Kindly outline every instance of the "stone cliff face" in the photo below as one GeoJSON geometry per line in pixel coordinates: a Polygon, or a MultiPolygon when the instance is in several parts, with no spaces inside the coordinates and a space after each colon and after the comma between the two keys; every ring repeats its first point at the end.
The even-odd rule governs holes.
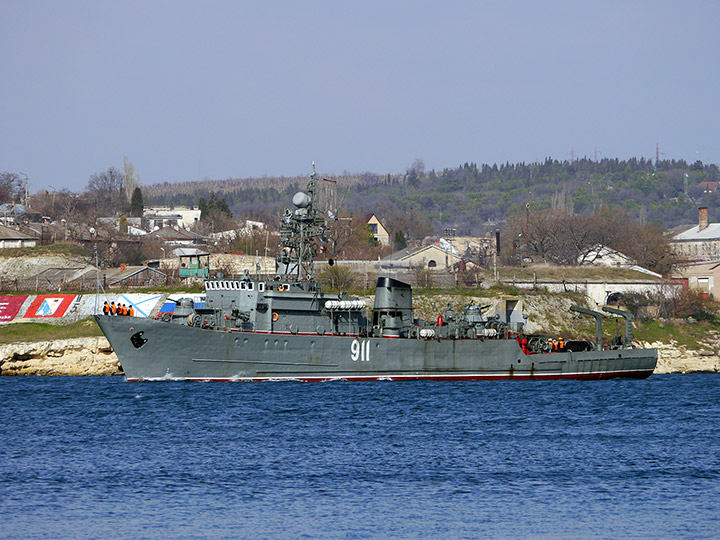
{"type": "Polygon", "coordinates": [[[55,375],[75,376],[90,375],[119,375],[123,373],[117,357],[105,337],[94,338],[78,338],[32,343],[14,343],[0,346],[0,375],[42,375],[46,376],[55,375]]]}
{"type": "MultiPolygon", "coordinates": [[[[115,354],[104,336],[95,338],[80,338],[34,343],[15,343],[0,346],[0,376],[25,375],[58,376],[122,375],[123,371],[115,354]]],[[[691,351],[675,344],[653,343],[640,343],[639,346],[659,348],[659,359],[655,374],[673,373],[708,372],[716,373],[720,371],[720,356],[709,350],[691,351]]]]}
{"type": "Polygon", "coordinates": [[[720,370],[720,356],[710,350],[689,350],[675,343],[667,344],[661,342],[653,343],[644,343],[640,342],[639,346],[658,349],[658,362],[654,374],[675,373],[707,372],[718,373],[720,370]]]}

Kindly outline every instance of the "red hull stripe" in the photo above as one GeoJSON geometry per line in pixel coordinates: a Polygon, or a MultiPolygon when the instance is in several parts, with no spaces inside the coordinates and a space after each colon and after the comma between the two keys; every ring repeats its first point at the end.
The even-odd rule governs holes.
{"type": "MultiPolygon", "coordinates": [[[[654,370],[634,370],[632,371],[618,371],[583,373],[575,373],[519,374],[515,375],[505,374],[449,374],[435,375],[429,374],[407,375],[376,375],[320,376],[301,376],[220,378],[208,377],[179,377],[178,380],[200,381],[235,382],[250,381],[254,382],[269,381],[286,381],[323,382],[336,380],[357,381],[367,381],[390,380],[394,381],[411,380],[431,380],[450,381],[467,380],[558,380],[562,379],[577,380],[599,380],[617,378],[632,378],[641,379],[649,377],[654,370]]],[[[136,382],[144,380],[165,380],[165,378],[150,379],[134,378],[127,377],[128,382],[136,382]]]]}

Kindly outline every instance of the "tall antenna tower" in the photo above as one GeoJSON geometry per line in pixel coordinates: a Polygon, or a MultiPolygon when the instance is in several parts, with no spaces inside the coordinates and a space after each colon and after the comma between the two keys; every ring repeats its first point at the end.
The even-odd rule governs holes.
{"type": "Polygon", "coordinates": [[[337,193],[337,180],[322,178],[322,182],[319,187],[318,200],[318,209],[327,216],[333,218],[337,215],[338,210],[337,193]]]}
{"type": "Polygon", "coordinates": [[[277,263],[278,273],[289,278],[294,278],[299,282],[305,280],[310,282],[314,281],[314,260],[315,248],[314,239],[324,236],[327,222],[317,207],[317,177],[315,169],[315,164],[313,161],[313,170],[306,191],[296,193],[292,200],[296,210],[286,209],[282,218],[280,226],[281,242],[281,252],[278,257],[277,263]]]}

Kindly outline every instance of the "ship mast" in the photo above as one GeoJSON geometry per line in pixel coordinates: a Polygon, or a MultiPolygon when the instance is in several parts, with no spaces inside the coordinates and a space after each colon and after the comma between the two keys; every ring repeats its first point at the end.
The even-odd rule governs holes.
{"type": "Polygon", "coordinates": [[[294,210],[286,209],[282,218],[280,228],[281,240],[280,244],[281,250],[277,260],[278,273],[298,281],[314,282],[314,256],[316,247],[313,239],[324,235],[327,224],[322,215],[316,208],[316,185],[317,177],[315,169],[315,164],[313,161],[313,169],[306,192],[297,192],[293,198],[294,210]]]}

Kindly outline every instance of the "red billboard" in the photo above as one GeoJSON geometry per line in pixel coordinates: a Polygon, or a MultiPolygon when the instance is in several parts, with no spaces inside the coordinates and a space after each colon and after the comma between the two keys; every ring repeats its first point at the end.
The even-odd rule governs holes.
{"type": "Polygon", "coordinates": [[[15,318],[22,305],[28,296],[26,295],[4,295],[0,297],[0,322],[10,322],[15,318]]]}
{"type": "Polygon", "coordinates": [[[78,295],[41,295],[36,297],[31,304],[23,318],[50,318],[48,317],[58,318],[64,316],[68,309],[75,300],[78,295]]]}

